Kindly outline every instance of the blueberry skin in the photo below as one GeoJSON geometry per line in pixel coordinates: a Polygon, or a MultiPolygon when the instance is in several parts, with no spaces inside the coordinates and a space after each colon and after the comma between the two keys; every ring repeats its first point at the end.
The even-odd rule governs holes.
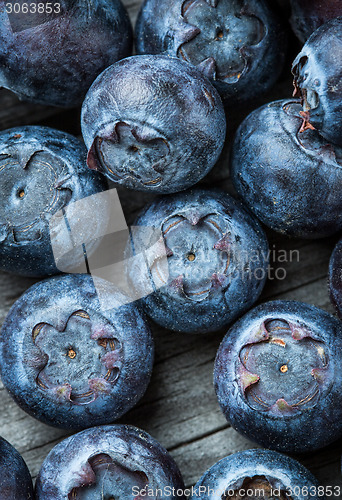
{"type": "MultiPolygon", "coordinates": [[[[71,203],[105,190],[107,186],[106,180],[97,174],[90,172],[86,165],[86,150],[83,143],[69,134],[47,127],[31,126],[11,128],[0,133],[0,269],[26,276],[45,276],[59,273],[52,250],[49,225],[54,215],[71,203]]],[[[54,231],[55,242],[64,232],[64,220],[51,224],[54,231]]],[[[99,215],[99,221],[104,224],[108,218],[107,209],[97,203],[96,208],[99,215]]],[[[80,248],[69,258],[76,265],[84,262],[84,255],[80,248]]],[[[92,250],[90,245],[86,250],[92,250]]]]}
{"type": "Polygon", "coordinates": [[[61,15],[24,14],[18,18],[26,25],[21,26],[17,16],[7,14],[5,2],[0,7],[0,86],[15,92],[21,99],[37,103],[62,107],[69,107],[81,104],[87,91],[94,80],[105,68],[122,58],[129,56],[132,51],[132,27],[127,13],[120,0],[60,0],[61,15]]]}
{"type": "Polygon", "coordinates": [[[254,304],[262,290],[267,276],[268,256],[268,243],[265,235],[257,220],[246,211],[242,204],[224,192],[211,190],[193,190],[170,196],[161,197],[145,208],[135,223],[135,235],[132,241],[132,253],[140,256],[144,250],[149,249],[150,270],[146,274],[138,259],[129,261],[128,276],[133,289],[137,290],[144,310],[158,324],[170,329],[187,333],[205,333],[217,330],[228,324],[254,304]],[[159,231],[167,261],[160,264],[159,246],[153,246],[149,238],[149,227],[159,231]]]}
{"type": "Polygon", "coordinates": [[[316,450],[327,445],[342,436],[342,378],[340,370],[342,359],[342,323],[326,312],[310,305],[294,301],[273,301],[261,305],[250,311],[230,328],[221,344],[216,357],[214,373],[214,382],[219,404],[226,418],[237,431],[265,447],[281,451],[300,453],[316,450]]]}
{"type": "Polygon", "coordinates": [[[340,0],[291,0],[291,7],[292,11],[291,16],[291,25],[295,33],[303,44],[315,30],[328,21],[342,15],[342,6],[340,0]]]}
{"type": "Polygon", "coordinates": [[[341,320],[342,318],[342,239],[340,239],[336,245],[332,253],[329,264],[329,287],[330,299],[336,310],[336,311],[341,320]]]}
{"type": "Polygon", "coordinates": [[[263,0],[248,0],[244,2],[237,0],[144,0],[136,26],[136,42],[137,52],[141,54],[165,54],[182,59],[195,65],[209,78],[216,87],[225,103],[233,106],[238,102],[250,101],[273,86],[282,71],[286,49],[286,37],[278,19],[263,0]]]}
{"type": "Polygon", "coordinates": [[[11,444],[1,437],[0,438],[0,500],[33,500],[33,488],[31,476],[25,462],[19,453],[11,444]]]}
{"type": "Polygon", "coordinates": [[[182,190],[196,183],[208,173],[217,161],[225,141],[226,123],[224,109],[219,95],[209,82],[199,71],[189,64],[169,56],[135,56],[116,63],[102,73],[90,88],[82,107],[82,132],[88,151],[88,166],[92,169],[98,170],[118,184],[141,191],[152,191],[156,193],[169,193],[182,190]]]}
{"type": "Polygon", "coordinates": [[[341,104],[342,96],[342,16],[328,22],[316,30],[310,37],[299,54],[293,62],[292,71],[294,78],[295,95],[302,99],[305,115],[304,120],[315,128],[324,138],[333,143],[342,146],[342,108],[341,104]]]}
{"type": "Polygon", "coordinates": [[[256,492],[255,496],[250,495],[245,498],[271,500],[275,499],[284,500],[290,498],[294,500],[317,500],[326,498],[318,494],[318,482],[311,472],[294,459],[273,451],[257,449],[249,449],[225,457],[211,467],[200,479],[195,486],[195,493],[192,498],[199,498],[203,500],[213,500],[220,497],[209,492],[222,492],[222,499],[224,493],[242,489],[256,492]],[[264,491],[266,495],[260,496],[259,489],[264,491]],[[275,495],[271,495],[271,487],[273,491],[277,490],[275,495]]]}
{"type": "MultiPolygon", "coordinates": [[[[165,494],[158,494],[158,499],[170,498],[175,499],[184,497],[167,494],[166,488],[184,489],[184,483],[177,465],[167,451],[159,443],[143,430],[127,425],[111,425],[88,429],[66,439],[55,446],[45,459],[38,475],[36,486],[36,500],[67,500],[71,498],[80,498],[87,500],[98,498],[108,499],[112,498],[130,500],[141,498],[133,489],[143,490],[147,486],[147,491],[159,489],[166,492],[165,494]]],[[[145,495],[146,497],[155,499],[157,496],[145,495]]]]}
{"type": "Polygon", "coordinates": [[[148,385],[153,365],[153,343],[148,325],[136,307],[131,304],[125,305],[125,298],[114,286],[98,278],[94,284],[90,275],[66,275],[38,282],[30,288],[13,305],[2,327],[0,343],[0,370],[2,381],[11,395],[21,408],[34,417],[52,426],[69,429],[78,429],[112,422],[132,408],[143,395],[148,385]],[[101,302],[96,290],[101,290],[101,302]]]}
{"type": "Polygon", "coordinates": [[[303,125],[302,108],[298,100],[284,100],[270,103],[252,112],[242,123],[237,131],[232,150],[231,161],[231,176],[235,188],[242,199],[261,221],[274,230],[286,235],[311,239],[325,237],[342,229],[342,202],[340,194],[342,187],[342,148],[330,145],[318,133],[303,125]]]}

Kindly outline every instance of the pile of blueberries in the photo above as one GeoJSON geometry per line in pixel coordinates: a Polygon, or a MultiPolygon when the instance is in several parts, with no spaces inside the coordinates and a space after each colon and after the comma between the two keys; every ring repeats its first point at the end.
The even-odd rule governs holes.
{"type": "MultiPolygon", "coordinates": [[[[287,39],[283,24],[268,0],[143,0],[135,35],[136,55],[132,56],[133,36],[130,20],[120,0],[61,0],[52,14],[45,10],[15,12],[5,3],[0,4],[0,84],[28,102],[69,108],[82,104],[82,141],[64,132],[41,126],[23,126],[0,132],[0,270],[44,279],[28,289],[13,305],[2,327],[0,338],[0,374],[4,385],[23,411],[49,425],[77,432],[55,446],[44,461],[33,493],[32,480],[23,459],[7,441],[0,439],[0,499],[10,500],[109,500],[185,498],[181,472],[167,451],[147,433],[130,425],[109,425],[132,408],[146,392],[153,367],[153,340],[146,316],[161,326],[183,333],[202,334],[230,327],[218,350],[213,375],[218,401],[227,420],[240,433],[266,448],[241,452],[219,461],[200,478],[193,492],[193,498],[244,500],[303,500],[324,498],[324,490],[302,465],[278,451],[292,453],[312,452],[342,437],[342,321],[313,306],[295,301],[270,301],[251,309],[261,294],[267,275],[269,248],[262,224],[288,237],[321,238],[342,231],[342,16],[340,0],[292,0],[292,27],[304,45],[293,64],[294,98],[269,103],[254,111],[239,125],[230,154],[230,172],[239,200],[218,189],[192,188],[215,167],[223,150],[231,109],[252,103],[274,85],[282,71],[286,55],[287,39]],[[113,283],[91,275],[89,266],[114,215],[100,197],[114,185],[137,191],[160,195],[140,213],[126,243],[126,277],[133,296],[128,296],[113,283]],[[62,253],[63,263],[56,258],[56,247],[62,253]],[[78,242],[72,242],[77,227],[78,242]]],[[[342,239],[335,249],[330,262],[330,295],[342,319],[342,239]]]]}

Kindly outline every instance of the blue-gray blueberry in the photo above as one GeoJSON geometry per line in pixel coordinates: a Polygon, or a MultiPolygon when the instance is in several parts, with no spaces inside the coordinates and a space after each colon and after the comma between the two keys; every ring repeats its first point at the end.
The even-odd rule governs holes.
{"type": "MultiPolygon", "coordinates": [[[[107,183],[104,178],[88,169],[86,165],[86,150],[82,142],[69,134],[46,127],[36,126],[15,127],[0,133],[0,269],[27,276],[44,276],[59,273],[58,264],[55,260],[51,239],[57,243],[59,248],[67,247],[70,242],[64,239],[72,237],[66,229],[64,217],[55,217],[73,203],[107,189],[107,183]]],[[[68,256],[72,268],[84,263],[84,257],[81,239],[78,246],[68,256]]],[[[108,218],[107,208],[102,206],[92,197],[92,208],[97,210],[99,225],[105,225],[108,218]]],[[[76,210],[73,219],[84,230],[87,226],[86,222],[87,214],[76,210]]],[[[84,250],[89,252],[96,246],[91,244],[84,250]]],[[[92,234],[97,232],[93,226],[92,234]]]]}
{"type": "Polygon", "coordinates": [[[60,0],[56,2],[25,3],[1,2],[0,11],[0,87],[4,87],[16,93],[21,99],[47,105],[69,107],[81,104],[87,91],[94,80],[106,67],[121,59],[130,55],[132,50],[132,27],[127,13],[120,0],[60,0]]]}
{"type": "Polygon", "coordinates": [[[33,488],[31,476],[25,462],[19,453],[11,444],[1,437],[0,438],[0,500],[33,500],[33,488]]]}
{"type": "Polygon", "coordinates": [[[174,500],[184,498],[181,492],[184,488],[182,476],[176,464],[165,448],[143,430],[128,425],[113,425],[91,428],[67,438],[55,446],[45,459],[39,472],[36,484],[36,500],[60,500],[75,499],[90,500],[99,499],[136,500],[146,498],[165,500],[169,499],[174,500]]]}
{"type": "Polygon", "coordinates": [[[218,159],[224,144],[226,129],[226,121],[223,106],[218,93],[208,80],[194,66],[174,58],[156,55],[130,57],[111,66],[96,79],[86,96],[82,109],[82,132],[88,151],[88,167],[99,171],[118,184],[133,189],[158,193],[169,193],[182,190],[195,184],[209,172],[218,159]]]}
{"type": "Polygon", "coordinates": [[[145,208],[136,221],[135,235],[132,241],[132,251],[136,256],[148,248],[149,272],[145,272],[138,259],[128,260],[127,272],[131,285],[137,292],[143,307],[149,316],[157,323],[169,329],[190,333],[204,333],[217,330],[228,324],[254,304],[261,292],[267,276],[268,258],[268,243],[265,235],[257,220],[247,212],[241,203],[222,191],[208,190],[190,190],[179,194],[161,197],[145,208]],[[149,228],[158,229],[160,247],[151,241],[149,228]],[[160,248],[164,249],[167,261],[160,258],[160,248]]]}
{"type": "Polygon", "coordinates": [[[253,213],[265,224],[276,231],[290,236],[308,238],[319,238],[328,236],[342,229],[342,198],[340,194],[342,189],[342,148],[331,144],[307,124],[303,128],[302,107],[299,101],[293,99],[272,102],[252,112],[242,123],[237,131],[232,150],[231,161],[231,176],[237,192],[253,213]]]}
{"type": "Polygon", "coordinates": [[[294,77],[295,96],[301,98],[303,105],[303,110],[302,114],[304,126],[314,127],[325,139],[334,144],[342,145],[342,108],[341,104],[342,96],[342,16],[329,21],[317,29],[309,38],[293,63],[292,70],[294,77]]]}
{"type": "Polygon", "coordinates": [[[327,312],[310,305],[294,301],[274,301],[265,303],[251,310],[230,328],[221,344],[216,357],[214,375],[215,388],[219,403],[224,414],[233,427],[245,436],[267,448],[293,453],[311,452],[327,445],[342,436],[342,377],[340,368],[342,361],[342,323],[327,312]]]}
{"type": "Polygon", "coordinates": [[[291,0],[291,7],[292,11],[291,18],[291,24],[294,31],[300,40],[304,43],[315,30],[323,24],[331,19],[342,16],[342,5],[340,0],[291,0]]]}
{"type": "Polygon", "coordinates": [[[306,468],[294,459],[270,450],[250,449],[233,454],[222,459],[207,470],[195,485],[195,492],[191,499],[212,500],[220,499],[263,500],[317,500],[325,498],[317,480],[306,468]]]}
{"type": "Polygon", "coordinates": [[[136,28],[136,40],[137,52],[141,54],[164,54],[184,60],[198,67],[213,83],[219,91],[223,100],[229,105],[234,105],[238,102],[249,101],[266,92],[276,81],[282,69],[286,50],[286,37],[277,17],[264,0],[247,0],[243,2],[239,0],[145,0],[141,9],[136,28]]]}
{"type": "Polygon", "coordinates": [[[52,426],[70,429],[78,429],[113,422],[135,405],[144,393],[149,383],[153,362],[153,343],[148,325],[136,307],[111,284],[103,280],[80,274],[67,274],[37,283],[30,288],[15,302],[3,324],[0,342],[0,371],[3,384],[20,407],[34,417],[52,426]]]}

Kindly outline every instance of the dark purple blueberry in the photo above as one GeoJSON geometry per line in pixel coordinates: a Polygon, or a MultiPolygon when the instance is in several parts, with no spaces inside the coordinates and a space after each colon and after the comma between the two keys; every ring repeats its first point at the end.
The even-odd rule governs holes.
{"type": "Polygon", "coordinates": [[[304,43],[315,30],[328,21],[337,17],[342,16],[342,5],[341,0],[291,0],[292,15],[291,16],[291,24],[294,31],[298,38],[304,43]]]}
{"type": "Polygon", "coordinates": [[[63,107],[75,106],[81,103],[87,91],[94,80],[105,68],[122,58],[129,56],[132,50],[132,27],[126,11],[120,0],[99,0],[89,2],[88,0],[60,0],[50,3],[45,0],[36,3],[35,14],[32,6],[19,0],[16,4],[12,2],[2,2],[0,8],[0,85],[14,92],[22,99],[38,103],[63,107]],[[17,15],[18,7],[21,12],[17,15]]]}
{"type": "Polygon", "coordinates": [[[127,303],[126,298],[114,286],[103,280],[94,278],[89,275],[75,274],[52,278],[35,284],[16,301],[3,324],[0,342],[0,372],[3,383],[19,406],[36,418],[54,427],[78,429],[112,422],[132,408],[143,395],[149,382],[153,363],[153,343],[148,326],[135,306],[127,303]]]}
{"type": "Polygon", "coordinates": [[[25,462],[19,453],[11,444],[1,437],[0,438],[0,496],[1,500],[33,500],[33,488],[31,476],[25,462]]]}
{"type": "Polygon", "coordinates": [[[252,310],[232,326],[223,340],[217,354],[214,373],[215,388],[220,406],[225,416],[234,428],[247,437],[265,447],[282,451],[301,453],[315,450],[325,446],[342,436],[342,376],[340,368],[342,361],[342,323],[326,312],[310,305],[294,301],[275,301],[262,304],[252,310]]]}
{"type": "Polygon", "coordinates": [[[235,188],[243,200],[262,222],[276,231],[291,236],[307,238],[318,238],[330,235],[342,229],[342,198],[340,194],[342,190],[342,147],[331,145],[309,126],[303,126],[302,108],[298,100],[284,100],[270,103],[252,112],[243,122],[238,129],[233,146],[231,158],[231,175],[235,188]]]}
{"type": "Polygon", "coordinates": [[[133,252],[138,256],[148,247],[150,268],[148,273],[144,272],[139,260],[129,260],[128,276],[133,288],[142,299],[142,304],[146,312],[156,323],[173,330],[190,333],[203,333],[217,330],[233,321],[237,316],[251,307],[260,295],[267,276],[268,256],[268,243],[263,231],[257,220],[250,215],[241,204],[227,194],[220,191],[193,190],[175,195],[162,197],[154,202],[145,209],[136,221],[133,240],[133,252]],[[160,246],[154,245],[149,236],[149,228],[158,230],[162,240],[162,246],[166,251],[167,261],[160,259],[160,246]]]}
{"type": "Polygon", "coordinates": [[[249,101],[268,90],[275,83],[282,69],[286,47],[286,40],[278,19],[263,0],[145,0],[142,6],[136,28],[136,42],[138,54],[165,54],[182,59],[197,66],[216,86],[227,105],[234,105],[238,101],[249,101]]]}
{"type": "Polygon", "coordinates": [[[329,266],[329,286],[330,298],[337,312],[338,316],[342,319],[342,239],[340,239],[336,245],[331,256],[329,266]]]}
{"type": "Polygon", "coordinates": [[[217,161],[224,143],[226,128],[225,114],[221,100],[216,90],[200,72],[189,64],[166,56],[135,56],[116,63],[101,74],[96,80],[88,92],[82,108],[82,132],[88,151],[88,165],[91,169],[98,170],[118,184],[141,191],[152,191],[156,193],[168,193],[182,190],[193,185],[206,175],[217,161]]]}
{"type": "Polygon", "coordinates": [[[324,500],[318,481],[306,468],[294,459],[270,450],[250,449],[225,457],[215,464],[202,476],[195,486],[195,492],[192,499],[211,500],[319,500],[324,500]]]}
{"type": "Polygon", "coordinates": [[[304,123],[314,127],[324,138],[333,143],[342,146],[342,20],[342,16],[328,22],[316,30],[310,37],[299,54],[293,62],[292,71],[294,78],[295,96],[301,97],[304,110],[303,117],[304,123]]]}
{"type": "Polygon", "coordinates": [[[154,500],[179,499],[184,497],[180,492],[184,489],[184,484],[178,467],[167,451],[155,440],[143,430],[128,425],[112,425],[88,429],[66,439],[55,446],[48,455],[42,465],[36,483],[36,500],[92,500],[96,499],[111,500],[141,500],[145,497],[154,500]]]}
{"type": "MultiPolygon", "coordinates": [[[[27,276],[41,276],[59,273],[58,265],[55,261],[51,240],[56,243],[56,247],[67,248],[69,243],[65,238],[70,235],[66,230],[64,217],[57,217],[74,202],[105,190],[107,186],[105,179],[86,168],[86,151],[82,142],[67,133],[45,127],[27,126],[9,129],[0,133],[0,269],[27,276]]],[[[84,263],[84,256],[81,247],[77,247],[67,255],[71,268],[84,263]]],[[[96,205],[100,222],[105,225],[109,216],[107,208],[96,205]]],[[[87,223],[82,224],[84,232],[87,223]]],[[[92,227],[92,234],[97,231],[92,227]]],[[[85,220],[88,214],[83,213],[85,220]]],[[[86,250],[92,250],[89,245],[86,250]]]]}

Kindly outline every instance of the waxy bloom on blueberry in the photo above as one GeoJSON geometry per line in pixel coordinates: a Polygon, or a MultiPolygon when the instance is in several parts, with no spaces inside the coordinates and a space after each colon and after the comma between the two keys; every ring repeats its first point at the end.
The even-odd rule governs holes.
{"type": "Polygon", "coordinates": [[[106,67],[121,59],[130,55],[132,50],[132,27],[127,13],[120,0],[61,0],[49,2],[42,2],[1,2],[0,9],[0,87],[4,87],[14,92],[22,99],[42,104],[66,107],[79,105],[93,81],[106,67]]]}
{"type": "Polygon", "coordinates": [[[165,54],[182,59],[196,66],[212,81],[219,91],[223,100],[229,104],[250,100],[268,90],[275,82],[281,72],[286,46],[285,36],[277,18],[263,0],[180,0],[145,0],[142,6],[136,27],[137,51],[142,54],[165,54]]]}
{"type": "Polygon", "coordinates": [[[195,492],[191,499],[212,500],[224,499],[235,500],[318,500],[324,498],[318,488],[319,483],[309,470],[294,459],[270,450],[250,449],[223,458],[204,473],[195,486],[195,492]]]}
{"type": "Polygon", "coordinates": [[[153,500],[179,499],[184,497],[176,492],[184,490],[184,484],[178,467],[167,451],[160,444],[144,431],[134,427],[125,425],[112,425],[88,429],[66,439],[55,446],[48,455],[43,463],[37,479],[36,488],[36,500],[93,500],[97,499],[110,500],[139,500],[145,498],[153,500]]]}
{"type": "Polygon", "coordinates": [[[195,184],[209,172],[218,159],[224,144],[226,128],[225,114],[221,100],[216,90],[204,76],[194,67],[177,59],[164,56],[135,56],[116,63],[101,74],[90,88],[82,107],[82,132],[88,151],[88,166],[103,173],[117,184],[133,189],[158,193],[168,193],[182,190],[195,184]]]}
{"type": "Polygon", "coordinates": [[[342,98],[342,16],[328,22],[316,30],[310,37],[293,63],[292,70],[294,77],[295,96],[301,98],[304,110],[302,114],[304,123],[314,128],[327,140],[334,144],[342,145],[342,108],[341,104],[342,98]]]}
{"type": "Polygon", "coordinates": [[[90,275],[74,274],[49,279],[32,286],[12,307],[2,328],[0,342],[0,370],[3,383],[17,403],[32,416],[56,427],[69,428],[82,428],[111,422],[127,412],[143,395],[149,382],[153,361],[153,344],[148,326],[135,306],[131,304],[125,305],[127,299],[112,285],[96,277],[94,282],[90,275]],[[110,309],[102,310],[103,301],[109,305],[110,309]],[[97,294],[101,290],[101,301],[97,294]]]}
{"type": "Polygon", "coordinates": [[[231,322],[240,314],[252,306],[261,293],[267,275],[268,255],[268,242],[258,222],[244,208],[241,204],[225,193],[218,191],[193,190],[170,196],[161,197],[146,208],[135,222],[135,236],[132,242],[132,252],[136,255],[148,248],[152,248],[148,233],[144,228],[154,228],[161,232],[167,257],[168,276],[165,272],[165,263],[158,254],[157,249],[150,257],[150,269],[147,274],[138,263],[134,266],[134,259],[129,261],[128,278],[140,297],[144,297],[142,304],[147,313],[154,321],[163,326],[174,330],[191,333],[203,333],[216,330],[231,322]],[[154,291],[152,294],[144,293],[145,289],[154,291]]]}
{"type": "Polygon", "coordinates": [[[33,489],[32,480],[28,469],[23,459],[19,453],[11,444],[1,437],[0,438],[0,496],[1,500],[33,500],[33,489]]]}
{"type": "Polygon", "coordinates": [[[234,428],[251,439],[266,447],[278,450],[298,453],[316,450],[339,438],[342,434],[342,376],[339,368],[342,361],[342,324],[328,313],[313,306],[295,301],[274,301],[258,306],[233,325],[222,342],[217,354],[214,373],[215,387],[219,403],[224,414],[234,428]]]}
{"type": "MultiPolygon", "coordinates": [[[[65,228],[64,217],[54,218],[54,223],[50,226],[53,217],[74,202],[105,190],[107,186],[105,180],[95,173],[90,172],[86,165],[86,151],[82,142],[69,134],[46,127],[28,126],[15,128],[0,132],[0,269],[28,276],[39,276],[55,274],[59,272],[54,256],[51,244],[52,238],[63,247],[65,228]]],[[[98,212],[98,227],[104,226],[108,219],[107,207],[101,205],[92,198],[91,207],[98,212]]],[[[79,247],[69,254],[71,268],[84,263],[84,252],[81,247],[82,240],[79,247]]],[[[96,244],[88,245],[86,250],[90,251],[95,248],[96,244]]],[[[91,235],[97,234],[97,228],[92,226],[91,235]]],[[[82,217],[86,219],[87,215],[77,213],[75,218],[82,217]]]]}
{"type": "Polygon", "coordinates": [[[342,239],[340,239],[336,245],[333,251],[330,259],[329,268],[329,286],[330,298],[337,312],[338,316],[342,319],[342,239]]]}
{"type": "Polygon", "coordinates": [[[331,19],[342,16],[342,4],[340,0],[291,0],[291,6],[292,10],[291,19],[291,24],[294,31],[300,40],[304,43],[315,30],[331,19]]]}
{"type": "Polygon", "coordinates": [[[243,200],[261,221],[276,231],[291,236],[307,238],[319,238],[328,236],[342,229],[342,148],[331,144],[315,130],[303,121],[303,108],[298,100],[284,100],[270,103],[252,112],[242,123],[237,131],[232,150],[231,161],[231,175],[234,186],[243,200]]]}

